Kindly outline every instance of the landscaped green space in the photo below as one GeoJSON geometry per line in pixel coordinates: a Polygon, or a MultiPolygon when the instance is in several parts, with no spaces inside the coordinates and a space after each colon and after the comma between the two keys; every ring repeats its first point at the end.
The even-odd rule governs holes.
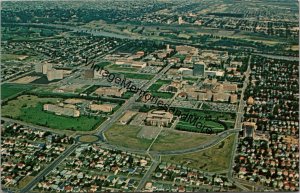
{"type": "MultiPolygon", "coordinates": [[[[210,133],[204,129],[204,130],[200,128],[195,127],[197,126],[192,126],[191,124],[186,122],[181,121],[176,125],[176,129],[179,130],[187,131],[198,132],[207,132],[210,133]]],[[[220,132],[224,130],[224,126],[221,124],[217,122],[204,120],[200,122],[205,126],[210,127],[211,127],[213,131],[212,133],[219,132],[220,132]]]]}
{"type": "Polygon", "coordinates": [[[16,100],[8,101],[6,105],[2,106],[2,116],[16,119],[31,123],[56,129],[66,129],[82,131],[86,131],[94,129],[95,126],[102,123],[106,119],[101,117],[90,117],[81,115],[80,117],[72,117],[57,115],[53,113],[44,111],[43,108],[43,104],[48,103],[55,103],[62,100],[59,98],[39,98],[36,96],[28,95],[24,95],[17,98],[16,100]]]}
{"type": "Polygon", "coordinates": [[[93,135],[84,135],[80,137],[79,136],[79,141],[82,142],[86,143],[90,143],[98,141],[99,138],[97,136],[93,135]]]}
{"type": "Polygon", "coordinates": [[[161,80],[161,79],[157,81],[149,87],[148,91],[151,92],[156,92],[162,85],[166,84],[170,84],[171,82],[171,80],[161,80]]]}
{"type": "Polygon", "coordinates": [[[25,91],[33,88],[33,86],[25,84],[12,84],[6,83],[1,85],[1,100],[5,99],[14,95],[23,91],[25,91]]]}
{"type": "MultiPolygon", "coordinates": [[[[190,113],[188,114],[193,115],[200,118],[197,122],[201,121],[202,125],[209,127],[212,127],[213,133],[219,132],[224,130],[225,129],[233,129],[233,123],[235,118],[235,114],[233,113],[227,113],[210,111],[194,110],[187,109],[183,108],[179,108],[177,109],[181,111],[181,115],[182,114],[190,113]]],[[[195,126],[193,126],[193,121],[192,123],[182,120],[181,119],[177,125],[176,124],[176,129],[180,130],[196,132],[205,132],[205,128],[204,131],[203,131],[195,126]]],[[[176,116],[176,111],[175,114],[176,116]]]]}
{"type": "Polygon", "coordinates": [[[230,164],[231,158],[231,154],[233,150],[234,138],[236,137],[233,135],[231,135],[223,141],[208,149],[198,152],[194,153],[177,155],[171,156],[162,156],[162,161],[169,162],[182,165],[200,170],[209,172],[213,172],[222,171],[227,169],[231,169],[232,168],[228,168],[230,164]]]}
{"type": "Polygon", "coordinates": [[[105,135],[108,141],[113,144],[124,147],[136,149],[141,149],[146,150],[149,146],[151,144],[152,140],[138,138],[137,136],[142,127],[138,126],[128,125],[123,125],[115,124],[109,129],[105,132],[105,135]]]}
{"type": "Polygon", "coordinates": [[[127,78],[132,79],[142,79],[149,80],[153,78],[154,76],[155,75],[145,74],[131,73],[129,73],[125,72],[127,73],[122,72],[122,73],[125,77],[125,78],[129,79],[127,78]]]}
{"type": "Polygon", "coordinates": [[[216,136],[214,135],[210,135],[197,133],[193,133],[181,131],[171,130],[163,130],[160,134],[151,148],[151,150],[156,151],[163,151],[178,150],[191,148],[197,146],[206,142],[210,140],[216,136]]]}
{"type": "Polygon", "coordinates": [[[164,99],[168,99],[173,97],[174,95],[174,93],[162,92],[151,92],[152,96],[164,99]]]}
{"type": "Polygon", "coordinates": [[[111,65],[107,68],[110,72],[110,70],[123,71],[135,72],[139,70],[138,68],[124,67],[120,67],[122,66],[114,64],[112,65],[111,65]]]}

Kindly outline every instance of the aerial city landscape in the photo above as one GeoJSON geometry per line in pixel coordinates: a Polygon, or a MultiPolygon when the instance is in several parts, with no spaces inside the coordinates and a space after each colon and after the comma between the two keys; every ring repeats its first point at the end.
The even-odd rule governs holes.
{"type": "Polygon", "coordinates": [[[90,1],[5,1],[1,3],[1,187],[4,192],[28,193],[51,192],[270,192],[276,191],[299,192],[299,2],[295,0],[94,0],[90,1]]]}

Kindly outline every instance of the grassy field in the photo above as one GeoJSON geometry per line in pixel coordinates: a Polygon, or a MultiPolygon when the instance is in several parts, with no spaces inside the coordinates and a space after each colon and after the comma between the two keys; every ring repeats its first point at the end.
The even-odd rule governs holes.
{"type": "Polygon", "coordinates": [[[207,135],[203,134],[193,133],[178,131],[167,130],[163,130],[151,148],[151,150],[157,151],[178,150],[190,148],[197,146],[204,143],[208,141],[214,137],[214,135],[207,135]]]}
{"type": "Polygon", "coordinates": [[[139,70],[139,69],[136,68],[122,67],[119,65],[114,65],[116,64],[112,65],[111,65],[106,68],[110,71],[111,70],[123,71],[134,72],[135,72],[139,70]]]}
{"type": "Polygon", "coordinates": [[[48,103],[54,103],[62,99],[56,98],[39,98],[35,96],[24,95],[19,97],[15,100],[9,101],[6,105],[2,106],[2,116],[9,117],[27,122],[56,129],[69,129],[81,131],[86,131],[91,130],[98,124],[102,123],[106,119],[102,118],[88,117],[89,116],[72,117],[56,115],[54,113],[43,111],[43,104],[48,103]]]}
{"type": "Polygon", "coordinates": [[[18,60],[23,60],[27,58],[29,56],[23,55],[9,54],[2,54],[1,57],[1,61],[5,61],[18,60]]]}
{"type": "Polygon", "coordinates": [[[20,179],[20,183],[19,181],[17,188],[18,186],[18,189],[21,189],[25,187],[34,177],[35,176],[25,176],[21,181],[20,179]]]}
{"type": "Polygon", "coordinates": [[[5,99],[14,95],[23,91],[28,90],[33,88],[34,87],[30,85],[14,84],[10,84],[6,83],[2,85],[1,86],[1,100],[5,99]]]}
{"type": "Polygon", "coordinates": [[[115,124],[109,129],[105,132],[105,135],[107,139],[110,143],[124,147],[136,149],[141,149],[146,150],[149,146],[151,144],[152,140],[142,139],[137,137],[138,134],[142,127],[138,126],[126,125],[121,125],[115,124]]]}
{"type": "Polygon", "coordinates": [[[166,84],[170,84],[172,82],[169,80],[159,80],[157,81],[149,87],[148,91],[153,92],[157,91],[162,85],[166,84]]]}
{"type": "Polygon", "coordinates": [[[80,137],[79,136],[79,141],[82,142],[89,143],[94,142],[98,140],[98,137],[93,135],[84,135],[80,137]]]}
{"type": "Polygon", "coordinates": [[[214,172],[226,170],[229,167],[231,158],[231,153],[233,149],[234,139],[234,135],[231,135],[223,141],[212,147],[208,149],[198,152],[189,154],[185,154],[172,156],[162,156],[162,161],[174,163],[179,164],[181,164],[188,167],[193,168],[204,171],[210,172],[214,172]]]}
{"type": "Polygon", "coordinates": [[[155,75],[145,74],[131,73],[126,73],[122,72],[123,75],[124,73],[125,78],[134,79],[142,79],[149,80],[153,78],[154,76],[155,75]]]}
{"type": "Polygon", "coordinates": [[[173,93],[163,92],[151,92],[152,96],[159,97],[157,98],[167,99],[171,98],[175,95],[173,93]]]}
{"type": "MultiPolygon", "coordinates": [[[[232,129],[232,125],[233,126],[231,122],[234,122],[235,116],[235,114],[229,113],[217,112],[211,111],[193,110],[182,108],[177,108],[183,113],[189,113],[192,115],[202,117],[204,118],[200,121],[203,125],[213,127],[213,129],[216,133],[225,129],[223,125],[217,122],[213,121],[214,120],[222,121],[227,127],[227,129],[232,129]],[[227,121],[229,122],[224,122],[227,121]]],[[[182,130],[198,132],[199,129],[198,129],[190,123],[182,120],[180,120],[176,127],[177,129],[182,130]]]]}

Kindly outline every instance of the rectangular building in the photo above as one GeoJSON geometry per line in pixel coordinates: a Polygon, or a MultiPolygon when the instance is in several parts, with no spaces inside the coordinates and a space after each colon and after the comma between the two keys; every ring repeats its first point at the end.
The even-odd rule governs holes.
{"type": "Polygon", "coordinates": [[[194,76],[204,76],[205,74],[205,64],[204,62],[200,62],[196,64],[194,64],[193,73],[194,76]]]}
{"type": "Polygon", "coordinates": [[[78,110],[71,108],[64,107],[60,107],[56,105],[50,104],[44,104],[43,107],[44,110],[48,111],[53,112],[57,115],[63,115],[67,116],[78,117],[80,116],[80,112],[78,110]]]}

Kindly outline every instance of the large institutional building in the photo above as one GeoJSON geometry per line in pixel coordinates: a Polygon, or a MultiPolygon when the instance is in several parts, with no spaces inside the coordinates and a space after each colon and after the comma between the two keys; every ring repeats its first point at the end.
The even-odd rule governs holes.
{"type": "Polygon", "coordinates": [[[65,70],[59,70],[55,69],[51,63],[39,63],[35,65],[35,72],[40,73],[42,73],[46,75],[48,80],[49,81],[63,79],[64,71],[65,70]]]}
{"type": "Polygon", "coordinates": [[[172,122],[173,116],[174,115],[169,112],[168,112],[160,110],[153,110],[149,112],[148,113],[146,119],[146,124],[154,126],[168,126],[168,124],[172,122]]]}
{"type": "Polygon", "coordinates": [[[43,109],[47,111],[53,112],[58,115],[62,115],[75,117],[79,117],[80,115],[80,111],[77,110],[72,108],[65,107],[61,107],[57,105],[51,104],[44,104],[43,109]]]}

